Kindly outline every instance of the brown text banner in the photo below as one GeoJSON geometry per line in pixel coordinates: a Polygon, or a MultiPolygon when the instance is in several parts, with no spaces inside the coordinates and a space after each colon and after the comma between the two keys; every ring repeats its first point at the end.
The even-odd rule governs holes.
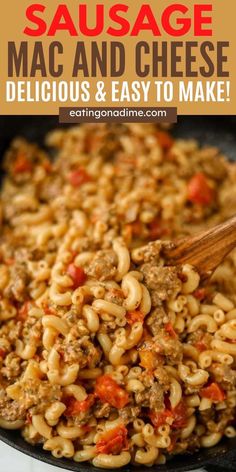
{"type": "Polygon", "coordinates": [[[177,123],[177,108],[173,107],[166,107],[162,108],[158,107],[89,107],[61,107],[59,110],[59,122],[62,123],[97,122],[162,122],[177,123]]]}

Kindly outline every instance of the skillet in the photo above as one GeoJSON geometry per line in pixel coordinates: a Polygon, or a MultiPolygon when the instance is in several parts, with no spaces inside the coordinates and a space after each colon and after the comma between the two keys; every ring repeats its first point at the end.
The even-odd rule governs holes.
{"type": "MultiPolygon", "coordinates": [[[[198,140],[203,144],[207,144],[219,147],[231,160],[236,160],[236,116],[183,116],[178,118],[178,123],[174,125],[173,132],[174,136],[182,138],[194,138],[198,140]]],[[[209,472],[236,472],[236,438],[224,440],[218,445],[209,449],[202,449],[198,452],[192,454],[177,456],[165,465],[155,466],[150,469],[144,469],[153,472],[183,472],[193,470],[199,467],[203,467],[209,472]]],[[[17,135],[23,136],[42,145],[44,134],[55,127],[67,125],[58,125],[58,116],[0,116],[0,159],[2,159],[3,154],[12,139],[17,135]]],[[[101,472],[106,470],[92,467],[88,464],[76,463],[71,460],[57,459],[52,457],[50,453],[25,442],[18,432],[4,430],[0,428],[0,440],[12,447],[26,454],[39,460],[71,471],[88,472],[101,472]]],[[[131,472],[138,471],[143,469],[130,466],[127,466],[122,469],[125,472],[131,472]]]]}

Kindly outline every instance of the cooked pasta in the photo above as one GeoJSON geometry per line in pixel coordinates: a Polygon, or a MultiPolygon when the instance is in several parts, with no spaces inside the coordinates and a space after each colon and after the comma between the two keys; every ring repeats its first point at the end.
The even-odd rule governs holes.
{"type": "Polygon", "coordinates": [[[190,264],[176,267],[168,266],[164,256],[174,239],[192,234],[222,221],[236,212],[236,167],[212,147],[201,148],[196,141],[174,140],[168,132],[153,125],[126,124],[86,125],[51,132],[46,139],[48,153],[18,137],[12,144],[4,161],[5,174],[1,192],[0,281],[0,428],[19,429],[27,442],[41,445],[55,457],[73,458],[77,462],[89,461],[96,467],[115,469],[129,464],[144,465],[163,464],[173,455],[216,445],[222,437],[235,438],[236,400],[236,251],[232,252],[218,268],[206,285],[202,286],[200,276],[190,264]]]}

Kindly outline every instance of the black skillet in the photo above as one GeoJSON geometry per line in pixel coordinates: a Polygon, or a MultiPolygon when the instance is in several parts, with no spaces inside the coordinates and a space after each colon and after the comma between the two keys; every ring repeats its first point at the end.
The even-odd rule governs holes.
{"type": "MultiPolygon", "coordinates": [[[[197,139],[204,144],[217,145],[231,160],[236,160],[236,117],[192,117],[179,117],[178,124],[174,126],[173,132],[175,136],[184,138],[188,137],[197,139]]],[[[203,467],[209,472],[236,472],[236,439],[225,440],[215,447],[208,449],[203,449],[195,454],[189,455],[176,456],[169,462],[165,465],[145,469],[154,472],[183,472],[195,469],[199,467],[203,467]]],[[[42,144],[44,134],[49,130],[58,126],[58,118],[46,116],[32,117],[13,116],[9,117],[0,117],[0,154],[1,158],[4,151],[13,137],[17,135],[22,135],[31,140],[42,144]]],[[[24,441],[21,437],[19,433],[0,429],[0,439],[9,445],[30,456],[42,461],[71,471],[88,472],[101,472],[105,469],[96,469],[87,464],[76,463],[71,460],[55,459],[49,453],[42,450],[42,448],[34,447],[24,441]]],[[[132,472],[144,469],[127,466],[122,469],[126,472],[132,472]]]]}

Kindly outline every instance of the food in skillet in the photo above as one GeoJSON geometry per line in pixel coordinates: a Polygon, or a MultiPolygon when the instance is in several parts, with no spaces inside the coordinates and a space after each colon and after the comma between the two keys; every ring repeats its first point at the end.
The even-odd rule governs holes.
{"type": "Polygon", "coordinates": [[[56,130],[47,136],[47,145],[54,150],[52,161],[47,153],[19,138],[14,141],[5,158],[5,175],[1,193],[0,281],[0,424],[3,428],[20,429],[25,439],[32,444],[40,444],[54,456],[72,458],[77,462],[91,461],[93,465],[112,469],[129,463],[147,465],[164,463],[171,455],[216,445],[223,436],[235,437],[236,373],[236,251],[232,252],[216,271],[208,285],[203,287],[197,272],[189,265],[168,267],[162,252],[173,239],[199,231],[226,219],[236,212],[236,165],[228,162],[216,148],[200,148],[196,141],[175,140],[166,132],[153,125],[113,125],[84,125],[66,130],[56,130]]]}

